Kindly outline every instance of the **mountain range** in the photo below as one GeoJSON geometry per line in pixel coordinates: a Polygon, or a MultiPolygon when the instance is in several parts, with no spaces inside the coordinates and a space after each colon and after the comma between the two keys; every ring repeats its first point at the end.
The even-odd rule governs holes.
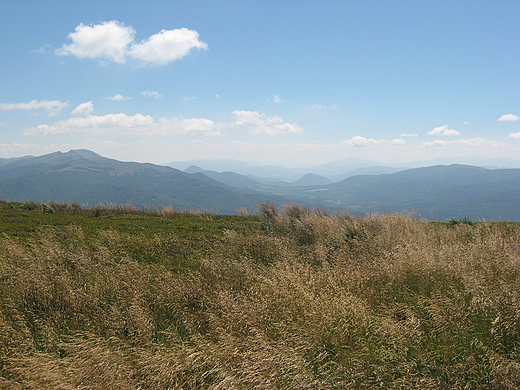
{"type": "MultiPolygon", "coordinates": [[[[0,159],[0,199],[21,202],[28,200],[43,202],[51,200],[91,205],[102,203],[124,204],[130,202],[137,207],[160,207],[172,205],[178,209],[201,209],[223,214],[232,214],[242,206],[251,213],[255,211],[259,203],[272,202],[280,207],[284,204],[299,203],[314,207],[319,206],[331,211],[345,208],[354,214],[413,211],[419,216],[432,220],[458,219],[467,217],[473,220],[520,221],[520,168],[494,169],[462,164],[438,165],[408,169],[382,165],[376,162],[351,158],[305,169],[264,166],[258,167],[234,161],[238,172],[213,170],[208,162],[201,160],[197,162],[205,167],[184,163],[184,171],[170,167],[147,163],[125,162],[109,159],[87,150],[72,150],[66,153],[57,152],[42,156],[0,159]]],[[[230,165],[223,159],[214,164],[219,168],[230,165]]],[[[516,159],[500,162],[514,166],[516,159]]]]}

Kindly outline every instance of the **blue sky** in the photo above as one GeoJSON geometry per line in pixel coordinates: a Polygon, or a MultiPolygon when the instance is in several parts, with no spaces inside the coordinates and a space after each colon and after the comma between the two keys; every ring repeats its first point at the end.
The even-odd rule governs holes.
{"type": "Polygon", "coordinates": [[[233,159],[288,166],[309,166],[351,156],[391,163],[449,157],[479,156],[520,158],[520,1],[310,1],[306,0],[260,1],[46,1],[2,0],[0,16],[0,157],[16,157],[85,148],[111,158],[155,163],[206,158],[233,159]]]}

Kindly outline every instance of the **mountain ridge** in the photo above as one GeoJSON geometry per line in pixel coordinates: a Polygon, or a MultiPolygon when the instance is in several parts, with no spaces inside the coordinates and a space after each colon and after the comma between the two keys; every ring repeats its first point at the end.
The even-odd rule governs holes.
{"type": "Polygon", "coordinates": [[[322,207],[333,212],[343,208],[355,214],[414,211],[421,217],[437,220],[468,217],[475,220],[520,221],[520,169],[491,169],[462,164],[440,165],[402,170],[391,173],[351,176],[333,184],[324,177],[308,172],[292,183],[260,179],[231,172],[221,172],[206,170],[200,167],[186,167],[190,174],[171,167],[148,163],[124,162],[104,157],[87,150],[72,150],[66,153],[58,152],[36,157],[23,157],[0,162],[0,199],[15,201],[71,201],[84,205],[103,203],[123,204],[129,202],[138,207],[160,207],[173,205],[180,209],[210,209],[217,213],[232,214],[239,208],[244,207],[250,212],[255,212],[259,203],[272,202],[280,209],[284,204],[298,203],[314,207],[322,207]]]}

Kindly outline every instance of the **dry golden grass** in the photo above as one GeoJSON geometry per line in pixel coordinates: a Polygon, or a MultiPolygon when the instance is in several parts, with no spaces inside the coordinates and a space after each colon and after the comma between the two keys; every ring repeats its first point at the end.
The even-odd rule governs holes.
{"type": "Polygon", "coordinates": [[[262,229],[248,238],[231,231],[201,260],[197,269],[186,273],[172,273],[159,264],[136,263],[119,244],[122,235],[111,231],[101,232],[94,242],[86,240],[80,228],[72,226],[65,231],[48,230],[27,246],[5,236],[0,243],[0,389],[378,389],[516,389],[520,387],[520,226],[488,223],[447,225],[419,221],[408,215],[371,215],[364,217],[333,215],[295,205],[287,206],[281,214],[264,205],[262,229]]]}

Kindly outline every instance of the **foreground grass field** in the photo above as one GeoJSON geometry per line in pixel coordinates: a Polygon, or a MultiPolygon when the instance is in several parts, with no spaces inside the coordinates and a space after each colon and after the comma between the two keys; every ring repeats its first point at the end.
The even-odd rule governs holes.
{"type": "Polygon", "coordinates": [[[469,389],[520,389],[520,225],[508,223],[429,223],[404,215],[373,215],[362,217],[332,215],[295,205],[287,206],[280,214],[269,204],[260,205],[260,216],[183,215],[172,210],[140,211],[128,207],[91,209],[54,205],[54,209],[1,203],[0,210],[0,389],[361,389],[370,388],[469,389]]]}

